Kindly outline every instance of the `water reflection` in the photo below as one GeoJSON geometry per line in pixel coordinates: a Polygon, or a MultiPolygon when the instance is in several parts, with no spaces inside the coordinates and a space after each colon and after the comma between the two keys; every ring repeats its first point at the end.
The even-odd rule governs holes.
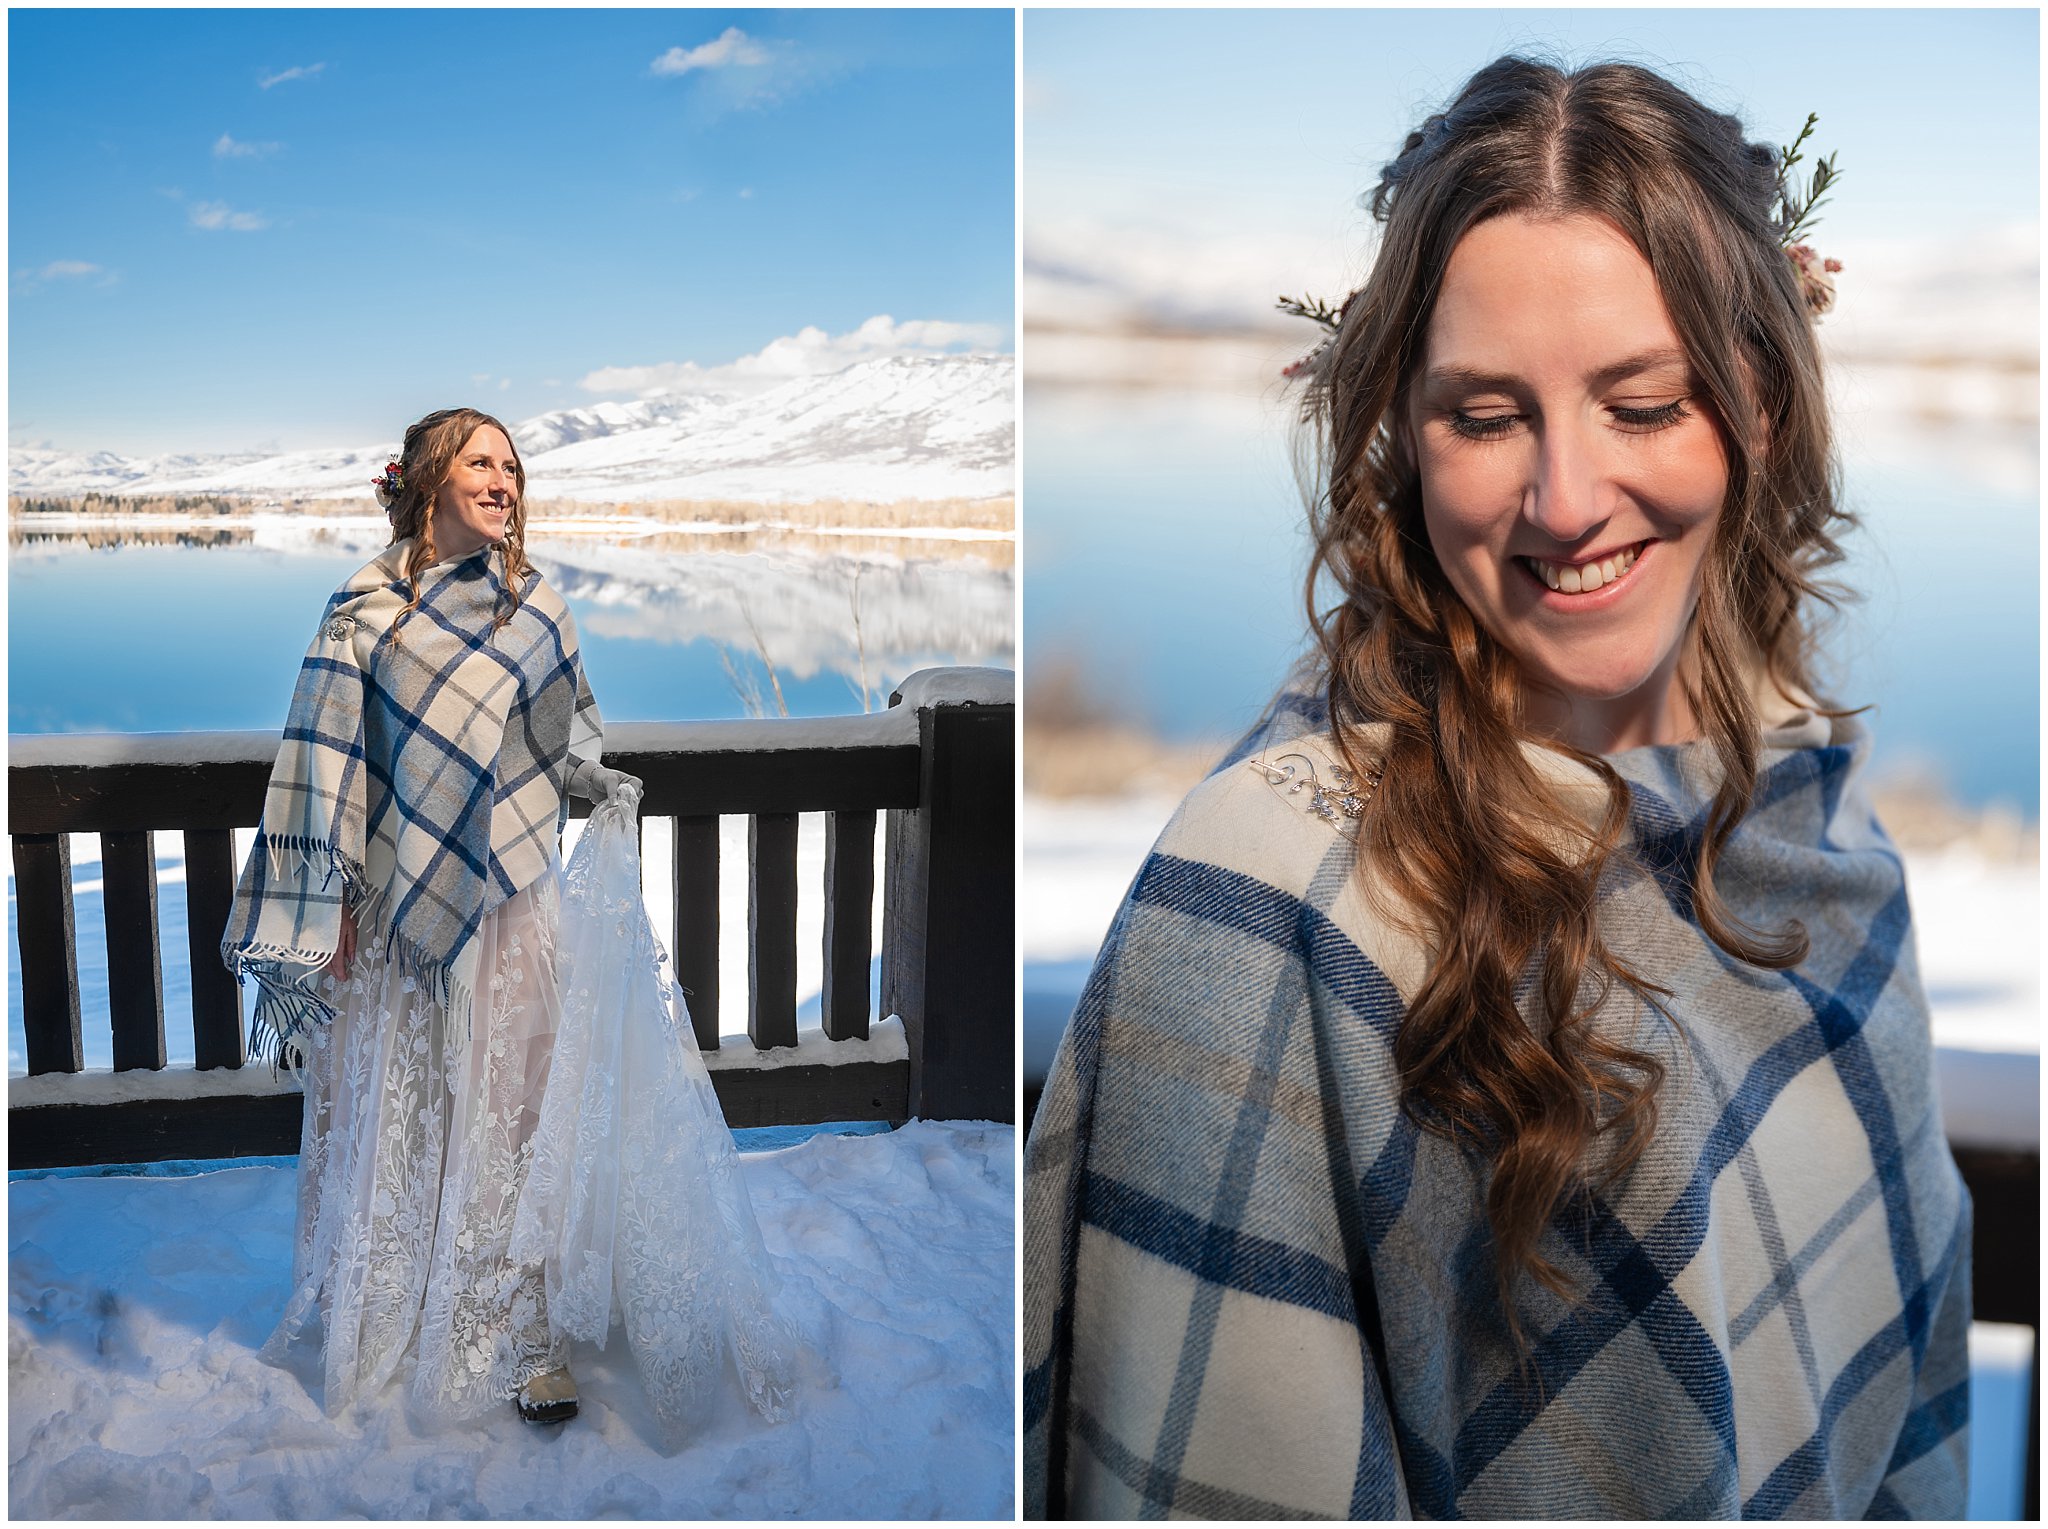
{"type": "Polygon", "coordinates": [[[223,526],[197,529],[114,526],[47,530],[11,520],[8,537],[10,549],[111,550],[137,546],[170,546],[205,549],[251,545],[254,533],[249,527],[223,526]]]}
{"type": "MultiPolygon", "coordinates": [[[[885,531],[842,536],[816,527],[640,531],[576,527],[529,536],[528,554],[566,599],[582,634],[586,667],[608,720],[629,721],[773,714],[831,715],[883,706],[892,687],[917,669],[948,664],[1014,665],[1013,542],[885,531]]],[[[325,518],[261,513],[229,523],[12,523],[9,731],[166,731],[280,727],[299,659],[326,594],[388,542],[388,523],[375,515],[325,518]],[[169,632],[192,633],[192,642],[165,642],[169,632]]]]}

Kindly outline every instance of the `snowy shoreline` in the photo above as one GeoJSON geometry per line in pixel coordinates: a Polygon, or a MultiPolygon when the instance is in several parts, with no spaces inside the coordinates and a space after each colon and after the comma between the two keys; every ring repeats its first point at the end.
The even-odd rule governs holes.
{"type": "MultiPolygon", "coordinates": [[[[769,515],[747,520],[672,521],[633,513],[606,515],[585,512],[575,516],[547,516],[544,527],[548,536],[645,537],[670,534],[715,536],[772,533],[953,542],[1015,542],[1016,530],[966,526],[924,525],[813,524],[769,515]]],[[[9,531],[59,534],[100,530],[195,530],[248,529],[252,534],[287,529],[374,537],[380,547],[390,539],[390,520],[385,516],[346,511],[332,513],[255,509],[239,513],[191,513],[168,511],[156,513],[10,512],[9,531]]]]}

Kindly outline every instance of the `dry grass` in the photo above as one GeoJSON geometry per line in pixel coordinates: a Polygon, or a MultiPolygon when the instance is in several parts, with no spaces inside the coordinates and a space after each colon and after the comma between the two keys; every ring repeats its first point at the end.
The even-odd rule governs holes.
{"type": "Polygon", "coordinates": [[[669,524],[726,527],[854,528],[876,531],[934,529],[1015,532],[1015,498],[904,500],[885,502],[832,499],[782,503],[729,500],[623,500],[610,502],[534,499],[528,505],[529,524],[551,517],[566,519],[626,516],[659,520],[669,524]]]}
{"type": "Polygon", "coordinates": [[[1200,781],[1222,752],[1225,743],[1163,744],[1097,696],[1082,660],[1053,656],[1026,674],[1022,700],[1024,788],[1032,794],[1061,798],[1154,794],[1181,795],[1200,781]]]}

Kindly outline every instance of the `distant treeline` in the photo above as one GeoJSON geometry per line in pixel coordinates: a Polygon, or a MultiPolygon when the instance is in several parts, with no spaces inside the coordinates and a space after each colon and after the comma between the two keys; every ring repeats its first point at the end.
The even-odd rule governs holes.
{"type": "MultiPolygon", "coordinates": [[[[79,515],[114,516],[171,514],[226,515],[247,514],[255,505],[253,501],[221,495],[181,495],[129,496],[92,492],[74,496],[31,497],[10,495],[8,502],[10,515],[79,515]]],[[[266,508],[285,508],[272,503],[266,508]]]]}

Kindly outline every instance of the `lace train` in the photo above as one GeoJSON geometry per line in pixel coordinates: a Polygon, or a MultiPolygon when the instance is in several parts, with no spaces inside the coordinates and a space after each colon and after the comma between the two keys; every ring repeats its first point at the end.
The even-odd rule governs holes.
{"type": "Polygon", "coordinates": [[[602,1345],[620,1320],[656,1411],[671,1428],[687,1420],[728,1354],[754,1407],[772,1420],[788,1416],[797,1335],[774,1307],[775,1283],[729,1135],[693,1036],[675,1025],[665,955],[643,911],[635,818],[628,802],[598,806],[568,866],[508,900],[484,919],[472,1036],[378,939],[366,939],[347,982],[327,982],[336,1018],[308,1030],[292,1294],[263,1355],[276,1364],[318,1326],[328,1414],[378,1390],[415,1354],[406,1394],[422,1416],[459,1420],[511,1399],[530,1375],[566,1361],[571,1338],[602,1345]]]}
{"type": "Polygon", "coordinates": [[[656,1410],[673,1425],[686,1418],[728,1353],[754,1407],[772,1420],[788,1416],[795,1335],[774,1308],[774,1282],[731,1139],[693,1037],[678,1032],[664,952],[645,917],[632,803],[615,798],[595,809],[568,867],[559,950],[563,1005],[550,1076],[509,1246],[516,1262],[544,1265],[546,1312],[558,1332],[602,1345],[618,1318],[656,1410]]]}

